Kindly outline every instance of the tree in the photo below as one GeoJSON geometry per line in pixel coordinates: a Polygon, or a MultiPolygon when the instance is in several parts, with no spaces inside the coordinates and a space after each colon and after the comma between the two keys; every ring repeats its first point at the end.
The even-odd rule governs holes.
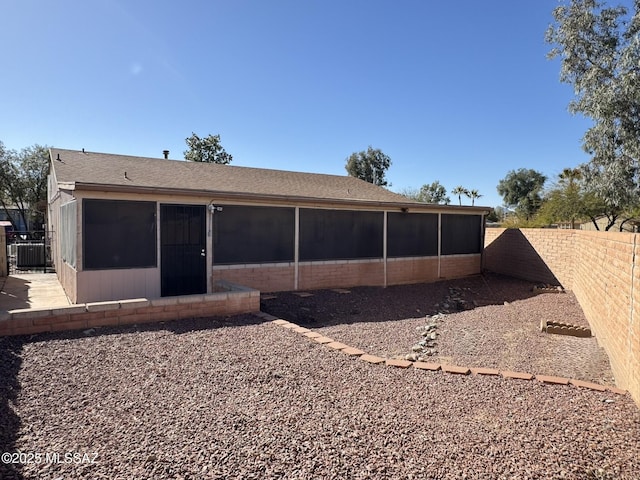
{"type": "Polygon", "coordinates": [[[543,174],[532,169],[527,169],[521,168],[516,171],[512,170],[499,183],[497,187],[497,191],[503,198],[507,207],[515,207],[517,213],[522,216],[528,221],[540,207],[542,202],[541,194],[546,178],[543,174]]]}
{"type": "Polygon", "coordinates": [[[379,186],[385,186],[389,185],[385,177],[386,172],[391,164],[391,159],[379,149],[373,149],[370,145],[366,151],[356,152],[347,158],[345,167],[349,176],[355,177],[379,186]]]}
{"type": "Polygon", "coordinates": [[[475,199],[481,198],[484,195],[479,194],[478,190],[476,189],[472,189],[467,192],[467,196],[472,199],[472,205],[473,207],[475,203],[475,199]]]}
{"type": "Polygon", "coordinates": [[[570,4],[557,7],[553,12],[555,24],[549,27],[546,36],[547,42],[556,46],[549,52],[549,58],[562,57],[560,81],[573,85],[575,97],[569,104],[569,110],[573,113],[579,113],[593,120],[593,125],[583,137],[583,149],[593,157],[582,168],[582,175],[591,193],[600,199],[609,215],[620,216],[623,211],[633,211],[639,203],[640,119],[640,22],[640,2],[635,0],[635,14],[629,19],[627,9],[622,6],[607,8],[599,0],[571,0],[570,4]]]}
{"type": "Polygon", "coordinates": [[[622,231],[624,224],[630,220],[638,217],[638,209],[624,210],[614,208],[591,190],[590,185],[586,182],[581,168],[565,168],[559,175],[556,183],[546,194],[538,214],[540,219],[548,223],[563,221],[571,221],[571,228],[575,228],[577,221],[591,220],[596,230],[600,230],[598,219],[604,218],[608,219],[603,229],[608,232],[618,221],[620,231],[622,231]]]}
{"type": "Polygon", "coordinates": [[[496,209],[492,209],[486,216],[486,220],[489,222],[495,222],[493,223],[499,222],[500,218],[500,217],[496,209]]]}
{"type": "Polygon", "coordinates": [[[543,200],[543,203],[538,213],[541,219],[548,223],[563,222],[569,221],[571,224],[571,228],[575,228],[576,221],[588,217],[587,206],[586,200],[587,196],[582,179],[581,169],[577,168],[565,168],[559,175],[556,183],[546,194],[543,200]]]}
{"type": "Polygon", "coordinates": [[[197,134],[193,133],[190,137],[186,138],[185,141],[189,149],[184,151],[185,159],[189,161],[208,163],[224,164],[228,164],[233,160],[232,156],[225,151],[221,144],[220,135],[209,135],[205,138],[200,138],[197,134]]]}
{"type": "Polygon", "coordinates": [[[419,192],[417,200],[423,203],[439,204],[443,204],[448,205],[451,200],[446,194],[447,192],[444,186],[437,180],[430,184],[426,184],[422,186],[419,192]]]}
{"type": "Polygon", "coordinates": [[[463,195],[468,196],[469,194],[468,190],[465,188],[461,186],[457,186],[450,192],[454,195],[457,195],[459,200],[459,205],[462,205],[461,200],[461,196],[463,195]]]}
{"type": "Polygon", "coordinates": [[[19,152],[12,150],[7,150],[0,140],[0,205],[5,212],[15,231],[20,231],[19,222],[28,227],[33,222],[41,225],[44,221],[44,213],[46,204],[47,184],[47,177],[49,170],[49,155],[47,146],[34,145],[23,149],[19,152]],[[9,207],[17,209],[20,222],[10,214],[9,207]]]}
{"type": "Polygon", "coordinates": [[[498,221],[503,221],[508,217],[510,213],[505,207],[501,206],[495,206],[494,210],[498,218],[498,221]]]}
{"type": "Polygon", "coordinates": [[[396,192],[397,193],[415,201],[419,201],[420,195],[420,190],[415,187],[406,187],[396,192]]]}

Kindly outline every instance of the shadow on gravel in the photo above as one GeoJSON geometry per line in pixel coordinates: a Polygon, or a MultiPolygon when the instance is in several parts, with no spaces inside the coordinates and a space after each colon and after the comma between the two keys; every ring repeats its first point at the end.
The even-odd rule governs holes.
{"type": "Polygon", "coordinates": [[[534,283],[497,274],[489,273],[461,279],[443,281],[432,283],[384,287],[356,287],[347,290],[351,293],[340,293],[339,289],[333,290],[329,289],[310,291],[311,296],[300,296],[298,292],[279,292],[272,295],[276,298],[261,299],[261,310],[272,315],[308,327],[328,326],[342,324],[396,320],[415,318],[442,313],[451,313],[489,305],[498,305],[532,297],[534,283]]]}
{"type": "MultiPolygon", "coordinates": [[[[16,401],[20,386],[18,379],[18,375],[22,362],[21,356],[23,343],[23,339],[16,337],[0,337],[0,453],[15,453],[18,434],[21,425],[21,421],[12,408],[12,404],[16,401]]],[[[0,478],[4,480],[22,480],[21,464],[6,463],[0,459],[0,478]]]]}
{"type": "Polygon", "coordinates": [[[218,317],[195,319],[191,319],[187,321],[179,320],[165,323],[164,330],[168,330],[175,334],[183,334],[195,331],[210,330],[220,328],[249,326],[261,324],[266,320],[251,314],[244,315],[238,315],[227,317],[218,317]]]}
{"type": "MultiPolygon", "coordinates": [[[[264,319],[251,314],[241,314],[236,316],[220,317],[192,318],[154,323],[147,323],[107,327],[103,327],[28,335],[24,336],[8,337],[20,339],[24,342],[40,342],[54,340],[70,340],[101,336],[128,334],[147,332],[170,332],[177,335],[195,331],[212,330],[220,328],[248,326],[264,323],[264,319]]],[[[0,480],[5,480],[1,476],[0,480]]]]}

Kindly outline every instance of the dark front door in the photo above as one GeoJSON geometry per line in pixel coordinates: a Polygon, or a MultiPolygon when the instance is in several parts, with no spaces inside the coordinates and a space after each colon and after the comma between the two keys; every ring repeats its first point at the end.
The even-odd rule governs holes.
{"type": "Polygon", "coordinates": [[[204,206],[182,205],[161,205],[160,215],[161,219],[161,296],[187,295],[207,292],[206,270],[206,236],[205,232],[206,210],[204,206]]]}

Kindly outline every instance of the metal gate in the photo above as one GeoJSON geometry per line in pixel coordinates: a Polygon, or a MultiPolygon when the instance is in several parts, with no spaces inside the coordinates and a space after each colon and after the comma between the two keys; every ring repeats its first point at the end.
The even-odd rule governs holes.
{"type": "Polygon", "coordinates": [[[8,270],[10,274],[27,271],[44,271],[42,272],[54,271],[51,254],[51,240],[53,232],[47,231],[29,231],[27,232],[11,233],[7,240],[7,262],[9,266],[8,270]]]}
{"type": "Polygon", "coordinates": [[[162,204],[160,208],[161,242],[161,296],[170,296],[206,293],[207,289],[206,270],[206,206],[182,205],[172,205],[162,204]]]}

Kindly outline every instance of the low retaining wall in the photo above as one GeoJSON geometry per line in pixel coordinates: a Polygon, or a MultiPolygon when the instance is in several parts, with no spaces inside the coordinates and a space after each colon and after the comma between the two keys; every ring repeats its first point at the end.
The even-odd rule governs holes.
{"type": "Polygon", "coordinates": [[[111,326],[161,322],[179,319],[233,315],[258,312],[260,308],[260,291],[227,283],[222,283],[217,286],[220,291],[211,294],[168,297],[153,299],[135,299],[105,302],[100,302],[72,305],[65,307],[45,309],[23,309],[10,311],[0,318],[0,336],[30,334],[111,326]]]}
{"type": "Polygon", "coordinates": [[[629,391],[636,402],[640,405],[640,235],[622,232],[607,232],[571,230],[534,229],[510,230],[490,228],[486,230],[483,265],[486,270],[528,280],[562,285],[566,289],[573,291],[599,343],[608,354],[617,385],[629,391]]]}

